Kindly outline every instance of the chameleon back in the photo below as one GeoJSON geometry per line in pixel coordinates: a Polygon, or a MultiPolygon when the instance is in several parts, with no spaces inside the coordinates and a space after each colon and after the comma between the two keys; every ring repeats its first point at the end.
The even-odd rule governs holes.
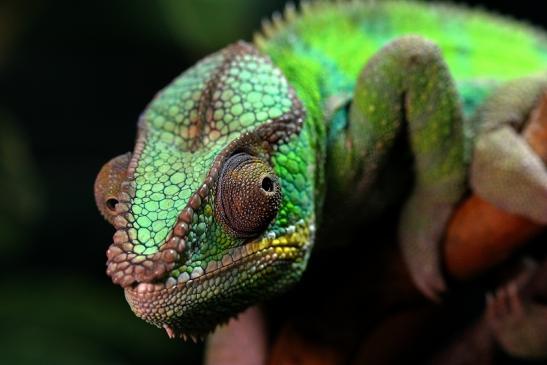
{"type": "Polygon", "coordinates": [[[458,90],[463,99],[466,115],[470,115],[494,86],[500,82],[545,71],[547,64],[547,38],[544,32],[527,24],[479,10],[449,5],[398,1],[378,1],[374,2],[353,2],[333,4],[319,3],[304,4],[302,14],[289,7],[285,12],[285,20],[274,19],[273,23],[265,23],[262,33],[255,36],[255,42],[260,50],[268,54],[276,65],[282,69],[307,106],[318,105],[317,99],[324,100],[335,94],[352,91],[359,72],[370,57],[380,48],[399,36],[411,34],[421,35],[438,45],[457,84],[458,90]],[[317,91],[311,92],[305,85],[318,85],[317,91]]]}

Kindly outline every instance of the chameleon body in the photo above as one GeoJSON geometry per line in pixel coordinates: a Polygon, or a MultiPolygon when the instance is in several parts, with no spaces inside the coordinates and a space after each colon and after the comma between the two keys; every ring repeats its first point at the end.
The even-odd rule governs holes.
{"type": "MultiPolygon", "coordinates": [[[[434,297],[444,289],[438,256],[438,245],[451,210],[466,189],[466,178],[476,128],[466,121],[498,85],[506,81],[543,72],[547,63],[547,41],[544,34],[526,25],[482,12],[449,6],[401,2],[306,3],[300,11],[288,6],[283,18],[278,15],[257,34],[253,45],[243,42],[235,43],[197,63],[157,94],[140,118],[136,146],[131,158],[113,159],[101,172],[97,181],[108,186],[99,189],[98,205],[117,230],[108,252],[107,273],[124,288],[129,305],[140,318],[165,329],[169,335],[203,335],[247,307],[280,292],[299,280],[306,266],[320,220],[333,220],[324,209],[325,197],[353,215],[362,208],[377,174],[398,135],[405,133],[414,160],[415,184],[402,212],[400,226],[401,247],[415,281],[425,294],[434,297]],[[126,165],[123,177],[115,171],[126,165]]],[[[340,274],[344,263],[332,263],[332,275],[340,274]]],[[[340,217],[338,229],[344,230],[344,216],[340,217]]]]}

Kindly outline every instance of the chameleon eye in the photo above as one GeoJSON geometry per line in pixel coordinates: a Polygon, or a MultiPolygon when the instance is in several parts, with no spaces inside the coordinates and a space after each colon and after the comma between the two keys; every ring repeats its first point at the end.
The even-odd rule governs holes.
{"type": "Polygon", "coordinates": [[[236,237],[245,238],[256,236],[264,231],[277,214],[281,200],[281,191],[278,179],[273,170],[265,161],[245,153],[237,153],[229,158],[224,164],[219,180],[215,203],[215,213],[218,219],[224,223],[236,237]]]}
{"type": "Polygon", "coordinates": [[[116,206],[118,202],[118,196],[121,184],[126,178],[128,165],[131,158],[131,153],[126,153],[126,154],[115,157],[104,165],[97,176],[95,181],[94,190],[96,205],[103,216],[112,224],[116,211],[116,206]]]}

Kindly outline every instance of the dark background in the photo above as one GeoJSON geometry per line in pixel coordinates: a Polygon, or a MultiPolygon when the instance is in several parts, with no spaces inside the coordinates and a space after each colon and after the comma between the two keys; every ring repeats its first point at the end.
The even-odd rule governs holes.
{"type": "MultiPolygon", "coordinates": [[[[225,1],[67,1],[0,0],[0,357],[1,364],[141,364],[155,362],[194,364],[199,362],[202,347],[168,340],[164,332],[146,324],[132,314],[119,287],[113,286],[105,273],[105,252],[114,230],[99,216],[94,203],[92,189],[95,175],[105,161],[133,148],[136,120],[146,104],[156,92],[182,71],[207,54],[237,39],[250,40],[253,30],[258,29],[261,19],[277,9],[282,9],[284,1],[229,0],[225,1]]],[[[533,1],[465,1],[546,27],[545,13],[532,6],[533,1]]]]}

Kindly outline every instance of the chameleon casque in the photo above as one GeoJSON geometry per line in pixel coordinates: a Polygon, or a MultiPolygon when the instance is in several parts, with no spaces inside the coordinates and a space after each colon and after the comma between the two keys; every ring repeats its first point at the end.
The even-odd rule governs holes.
{"type": "MultiPolygon", "coordinates": [[[[305,3],[300,10],[288,6],[283,17],[275,16],[254,39],[254,43],[237,42],[203,59],[158,93],[140,117],[135,151],[115,158],[102,168],[94,188],[100,211],[117,228],[108,253],[107,274],[124,289],[126,298],[136,315],[175,336],[204,335],[244,309],[282,291],[298,281],[304,271],[322,221],[335,221],[341,231],[348,216],[359,215],[365,207],[377,174],[399,135],[403,134],[413,159],[414,184],[400,214],[399,245],[416,286],[427,296],[434,298],[445,289],[438,249],[448,218],[468,187],[495,205],[543,223],[547,222],[547,176],[542,163],[519,137],[516,125],[523,121],[546,86],[547,37],[535,28],[481,11],[445,5],[408,2],[370,2],[305,3]],[[479,107],[494,95],[505,107],[499,114],[491,101],[487,110],[479,107]],[[324,209],[326,201],[339,208],[336,215],[324,209]]],[[[332,275],[344,271],[333,262],[332,275]]]]}

